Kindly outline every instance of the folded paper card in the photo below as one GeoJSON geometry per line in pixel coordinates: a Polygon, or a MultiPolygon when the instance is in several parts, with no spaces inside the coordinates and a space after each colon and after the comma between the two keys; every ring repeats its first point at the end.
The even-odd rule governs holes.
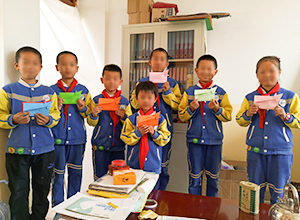
{"type": "Polygon", "coordinates": [[[103,110],[110,111],[114,111],[118,110],[120,101],[121,99],[121,97],[117,97],[119,98],[110,99],[112,98],[99,98],[98,104],[101,108],[103,110]]]}
{"type": "Polygon", "coordinates": [[[163,83],[167,82],[167,79],[169,70],[168,70],[164,72],[150,72],[149,75],[149,81],[153,82],[154,83],[163,83]]]}
{"type": "Polygon", "coordinates": [[[48,101],[40,102],[23,102],[22,105],[22,112],[30,112],[30,116],[34,116],[37,113],[39,113],[46,116],[49,116],[51,105],[52,104],[52,100],[48,101]]]}
{"type": "Polygon", "coordinates": [[[138,127],[142,127],[140,126],[145,125],[158,126],[158,121],[160,113],[159,111],[158,113],[156,113],[152,115],[142,115],[137,117],[137,121],[138,127]]]}
{"type": "Polygon", "coordinates": [[[254,97],[254,104],[258,106],[261,109],[273,109],[277,106],[278,106],[280,100],[283,94],[279,94],[279,95],[270,96],[266,96],[256,95],[254,97]]]}
{"type": "Polygon", "coordinates": [[[64,100],[63,104],[77,104],[77,100],[80,99],[82,91],[77,91],[79,92],[75,91],[77,92],[60,92],[59,94],[59,98],[62,98],[64,100]]]}
{"type": "Polygon", "coordinates": [[[215,94],[217,87],[213,87],[215,88],[207,89],[195,90],[194,93],[194,99],[197,99],[199,101],[212,101],[210,100],[215,99],[215,94]]]}

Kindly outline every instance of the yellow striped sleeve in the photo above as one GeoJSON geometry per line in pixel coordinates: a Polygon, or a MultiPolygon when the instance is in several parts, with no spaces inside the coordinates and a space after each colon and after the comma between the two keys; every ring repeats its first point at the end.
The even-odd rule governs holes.
{"type": "Polygon", "coordinates": [[[141,137],[142,136],[137,127],[133,126],[133,125],[129,119],[130,118],[127,118],[123,126],[120,138],[126,144],[130,146],[132,146],[138,143],[141,137]]]}
{"type": "MultiPolygon", "coordinates": [[[[98,116],[95,118],[92,117],[92,113],[90,113],[89,115],[88,113],[87,119],[87,123],[91,126],[96,127],[98,123],[99,119],[99,113],[98,116]]],[[[91,100],[90,107],[91,111],[96,105],[96,102],[95,104],[94,100],[91,100]]]]}
{"type": "MultiPolygon", "coordinates": [[[[138,103],[136,99],[136,95],[135,88],[131,96],[130,101],[130,102],[133,107],[133,108],[138,109],[139,109],[139,107],[138,103]]],[[[139,83],[139,82],[135,85],[137,86],[139,83]]]]}
{"type": "Polygon", "coordinates": [[[126,114],[124,118],[122,119],[121,117],[120,120],[124,125],[125,120],[130,116],[132,115],[131,106],[132,105],[128,104],[125,110],[125,114],[126,114]]]}
{"type": "Polygon", "coordinates": [[[193,115],[194,114],[190,109],[188,100],[188,96],[186,92],[185,91],[178,107],[178,112],[180,120],[184,122],[184,121],[188,121],[193,115]]]}
{"type": "Polygon", "coordinates": [[[299,96],[296,94],[295,94],[292,100],[290,105],[289,112],[291,115],[291,116],[290,120],[284,121],[284,122],[288,127],[293,128],[300,128],[300,107],[299,96]]]}
{"type": "Polygon", "coordinates": [[[165,119],[164,119],[162,123],[159,125],[157,130],[152,137],[153,141],[158,145],[163,147],[164,146],[170,141],[171,134],[167,127],[167,123],[165,119]]]}
{"type": "Polygon", "coordinates": [[[231,104],[230,103],[227,93],[225,93],[220,103],[219,111],[216,113],[215,114],[215,115],[219,120],[223,122],[227,122],[232,120],[232,116],[231,116],[233,109],[231,104]]]}
{"type": "Polygon", "coordinates": [[[253,117],[247,117],[245,113],[247,113],[245,112],[249,109],[250,105],[249,102],[246,97],[245,97],[241,106],[241,108],[237,114],[236,116],[236,120],[239,125],[243,127],[247,127],[251,122],[251,118],[253,117]]]}
{"type": "Polygon", "coordinates": [[[86,98],[85,99],[85,106],[83,110],[79,111],[82,117],[84,118],[88,117],[88,116],[91,112],[91,107],[92,99],[90,93],[88,93],[86,98]]]}
{"type": "Polygon", "coordinates": [[[15,127],[18,125],[13,125],[12,120],[13,115],[12,115],[10,111],[11,111],[10,102],[7,93],[2,89],[1,88],[0,93],[0,128],[6,129],[10,129],[15,127]]]}
{"type": "Polygon", "coordinates": [[[171,90],[163,91],[163,96],[162,94],[163,99],[172,109],[176,111],[178,110],[178,106],[180,102],[182,96],[180,91],[179,86],[177,83],[171,92],[171,90]]]}
{"type": "Polygon", "coordinates": [[[59,121],[61,117],[60,115],[60,111],[58,109],[58,104],[57,100],[58,100],[56,93],[54,93],[51,98],[52,102],[49,115],[50,115],[52,119],[50,121],[47,125],[45,125],[46,127],[51,128],[58,124],[59,121]]]}

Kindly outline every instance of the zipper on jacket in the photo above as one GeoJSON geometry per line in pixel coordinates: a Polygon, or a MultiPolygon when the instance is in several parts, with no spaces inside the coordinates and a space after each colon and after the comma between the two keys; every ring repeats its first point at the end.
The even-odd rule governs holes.
{"type": "Polygon", "coordinates": [[[159,160],[161,161],[161,159],[159,153],[159,149],[157,147],[157,155],[159,160]]]}
{"type": "Polygon", "coordinates": [[[134,148],[132,148],[130,155],[128,158],[128,160],[129,162],[131,158],[133,153],[134,148]]]}
{"type": "Polygon", "coordinates": [[[170,127],[171,125],[171,124],[169,120],[168,114],[166,112],[166,118],[169,125],[170,127]]]}
{"type": "Polygon", "coordinates": [[[101,126],[100,125],[94,138],[95,139],[96,139],[100,131],[101,126]]]}
{"type": "Polygon", "coordinates": [[[190,123],[187,129],[188,131],[191,127],[192,123],[192,119],[191,118],[190,123]]]}
{"type": "Polygon", "coordinates": [[[10,138],[13,130],[13,128],[12,128],[9,133],[8,138],[10,138]]]}
{"type": "Polygon", "coordinates": [[[251,129],[251,131],[248,139],[252,139],[250,138],[252,137],[255,126],[253,125],[251,129]]]}
{"type": "Polygon", "coordinates": [[[50,128],[48,128],[51,136],[53,137],[53,134],[50,128]]]}
{"type": "Polygon", "coordinates": [[[216,119],[216,125],[219,133],[221,133],[221,131],[218,124],[218,121],[216,119]]]}
{"type": "Polygon", "coordinates": [[[290,142],[290,140],[287,135],[286,130],[285,126],[284,128],[283,126],[283,133],[285,138],[287,142],[290,142]]]}

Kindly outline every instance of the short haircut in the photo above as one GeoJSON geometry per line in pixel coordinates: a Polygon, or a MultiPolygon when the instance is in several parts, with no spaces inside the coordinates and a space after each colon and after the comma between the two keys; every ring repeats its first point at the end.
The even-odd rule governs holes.
{"type": "Polygon", "coordinates": [[[275,56],[264,56],[266,57],[262,57],[257,63],[256,68],[256,73],[257,73],[260,66],[263,62],[270,61],[277,66],[279,70],[281,70],[281,66],[280,62],[281,62],[279,58],[275,56]]]}
{"type": "Polygon", "coordinates": [[[214,62],[215,66],[215,69],[217,69],[217,62],[216,58],[211,55],[207,54],[202,56],[198,59],[198,60],[196,64],[196,68],[197,68],[200,62],[200,61],[205,60],[211,61],[214,62]]]}
{"type": "Polygon", "coordinates": [[[36,49],[32,47],[28,46],[24,46],[26,47],[23,47],[19,49],[18,50],[16,53],[15,58],[15,62],[18,63],[20,58],[21,53],[27,52],[31,52],[39,56],[41,65],[42,63],[42,56],[40,52],[36,49]]]}
{"type": "Polygon", "coordinates": [[[76,55],[72,52],[68,51],[63,51],[59,53],[56,58],[56,62],[58,65],[59,61],[59,57],[64,54],[69,54],[74,56],[76,60],[77,65],[78,63],[78,59],[76,55]]]}
{"type": "Polygon", "coordinates": [[[149,81],[143,81],[145,82],[140,82],[136,87],[135,92],[136,90],[136,97],[138,97],[139,92],[143,91],[146,92],[150,92],[155,95],[155,98],[159,97],[158,96],[158,89],[157,87],[153,82],[149,81]]]}
{"type": "Polygon", "coordinates": [[[109,64],[107,65],[103,68],[102,77],[104,76],[106,70],[107,71],[118,72],[120,73],[120,77],[122,80],[122,72],[121,68],[117,65],[113,64],[109,64]]]}
{"type": "Polygon", "coordinates": [[[157,48],[153,50],[152,51],[150,55],[150,60],[151,60],[154,53],[155,52],[162,52],[166,53],[166,59],[168,60],[169,55],[168,54],[168,53],[165,49],[160,47],[161,48],[157,48]]]}

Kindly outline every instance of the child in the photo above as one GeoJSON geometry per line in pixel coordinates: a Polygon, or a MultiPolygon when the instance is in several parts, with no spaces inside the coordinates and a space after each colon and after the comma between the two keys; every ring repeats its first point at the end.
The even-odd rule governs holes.
{"type": "Polygon", "coordinates": [[[179,106],[179,116],[182,121],[189,121],[187,133],[188,160],[189,166],[189,193],[194,194],[201,195],[201,184],[202,176],[205,172],[207,179],[206,196],[218,197],[218,178],[220,167],[222,148],[223,133],[222,128],[222,122],[226,122],[231,120],[232,107],[229,101],[227,93],[220,87],[214,84],[212,79],[218,73],[216,59],[210,55],[203,55],[198,60],[196,66],[195,71],[199,79],[199,83],[190,88],[185,91],[179,106]],[[199,101],[193,97],[195,90],[207,89],[211,89],[216,87],[215,99],[213,99],[209,102],[199,101]]]}
{"type": "MultiPolygon", "coordinates": [[[[160,83],[156,84],[158,89],[159,93],[157,100],[154,105],[153,109],[157,112],[161,112],[161,113],[167,121],[168,130],[171,132],[171,137],[172,139],[173,127],[172,110],[177,111],[181,98],[180,90],[177,81],[169,77],[168,78],[166,83],[160,83]]],[[[169,181],[168,166],[170,158],[171,152],[171,141],[163,147],[162,152],[162,171],[160,175],[159,179],[154,189],[165,190],[167,185],[169,181]]],[[[152,72],[163,72],[169,65],[168,58],[168,54],[166,50],[162,48],[157,48],[151,52],[149,64],[152,68],[152,72]]],[[[140,109],[138,103],[136,99],[136,91],[133,91],[131,99],[131,105],[136,109],[140,109]]],[[[149,81],[149,76],[140,80],[139,82],[149,81]]]]}
{"type": "Polygon", "coordinates": [[[260,84],[257,90],[249,94],[245,97],[240,110],[236,116],[236,120],[239,125],[245,127],[249,125],[246,142],[248,146],[247,157],[247,169],[249,181],[253,182],[260,185],[260,203],[264,203],[264,196],[267,183],[268,184],[271,196],[270,202],[273,204],[277,202],[277,197],[282,197],[284,185],[290,181],[290,177],[293,160],[293,151],[292,153],[293,143],[292,141],[293,135],[290,128],[300,128],[300,105],[298,95],[294,92],[281,88],[277,82],[281,74],[280,59],[274,56],[266,56],[259,60],[256,67],[256,76],[260,84]],[[254,96],[273,96],[276,94],[283,94],[279,103],[274,109],[259,109],[258,105],[254,104],[254,96]]]}
{"type": "Polygon", "coordinates": [[[54,139],[50,128],[54,126],[58,123],[60,116],[57,106],[57,97],[54,91],[49,87],[41,85],[36,78],[42,68],[42,58],[40,52],[34,48],[30,47],[22,47],[16,53],[14,66],[21,74],[20,81],[4,86],[0,92],[0,128],[9,129],[6,144],[6,167],[8,175],[11,194],[9,202],[11,213],[11,219],[18,220],[41,219],[45,219],[49,206],[47,197],[49,192],[54,160],[55,160],[54,145],[54,139]],[[36,112],[35,116],[30,116],[30,112],[22,112],[22,102],[40,102],[52,100],[49,117],[36,112]],[[31,180],[32,182],[33,195],[32,214],[29,214],[28,199],[31,180]],[[29,173],[31,167],[32,181],[29,173]]]}
{"type": "Polygon", "coordinates": [[[86,132],[84,122],[84,120],[90,112],[91,95],[86,87],[78,83],[74,77],[77,72],[79,67],[77,66],[78,62],[77,57],[74,53],[67,51],[63,51],[57,55],[56,61],[57,63],[56,70],[59,71],[62,77],[57,83],[50,87],[58,94],[62,92],[71,93],[82,91],[80,99],[77,100],[77,105],[73,104],[63,104],[63,99],[58,97],[58,108],[61,112],[61,121],[52,129],[55,140],[55,151],[56,157],[54,167],[54,182],[52,190],[52,205],[55,206],[64,201],[64,179],[65,167],[67,164],[68,170],[68,177],[67,198],[68,198],[80,191],[82,176],[82,162],[85,149],[86,137],[86,132]]]}
{"type": "Polygon", "coordinates": [[[94,97],[92,104],[92,111],[89,115],[87,120],[90,125],[95,127],[94,129],[92,138],[93,154],[94,178],[95,180],[101,177],[107,173],[109,164],[116,159],[124,159],[125,144],[120,138],[122,126],[126,118],[131,115],[131,108],[128,101],[125,97],[121,95],[121,90],[118,90],[118,88],[121,84],[123,82],[122,77],[122,71],[117,65],[111,64],[105,66],[103,70],[101,81],[104,85],[105,88],[100,95],[94,97]],[[98,104],[99,98],[113,99],[121,97],[118,110],[114,112],[115,111],[106,111],[102,110],[98,104]]]}
{"type": "Polygon", "coordinates": [[[157,128],[150,125],[143,125],[137,129],[137,117],[140,115],[151,115],[155,114],[153,107],[158,97],[158,90],[154,83],[149,81],[145,81],[138,84],[136,88],[136,100],[141,109],[128,118],[125,122],[122,130],[121,139],[128,145],[127,156],[127,163],[131,168],[138,169],[142,169],[145,171],[150,172],[161,173],[161,167],[162,149],[170,140],[171,134],[167,128],[167,123],[162,114],[160,114],[157,128]]]}

